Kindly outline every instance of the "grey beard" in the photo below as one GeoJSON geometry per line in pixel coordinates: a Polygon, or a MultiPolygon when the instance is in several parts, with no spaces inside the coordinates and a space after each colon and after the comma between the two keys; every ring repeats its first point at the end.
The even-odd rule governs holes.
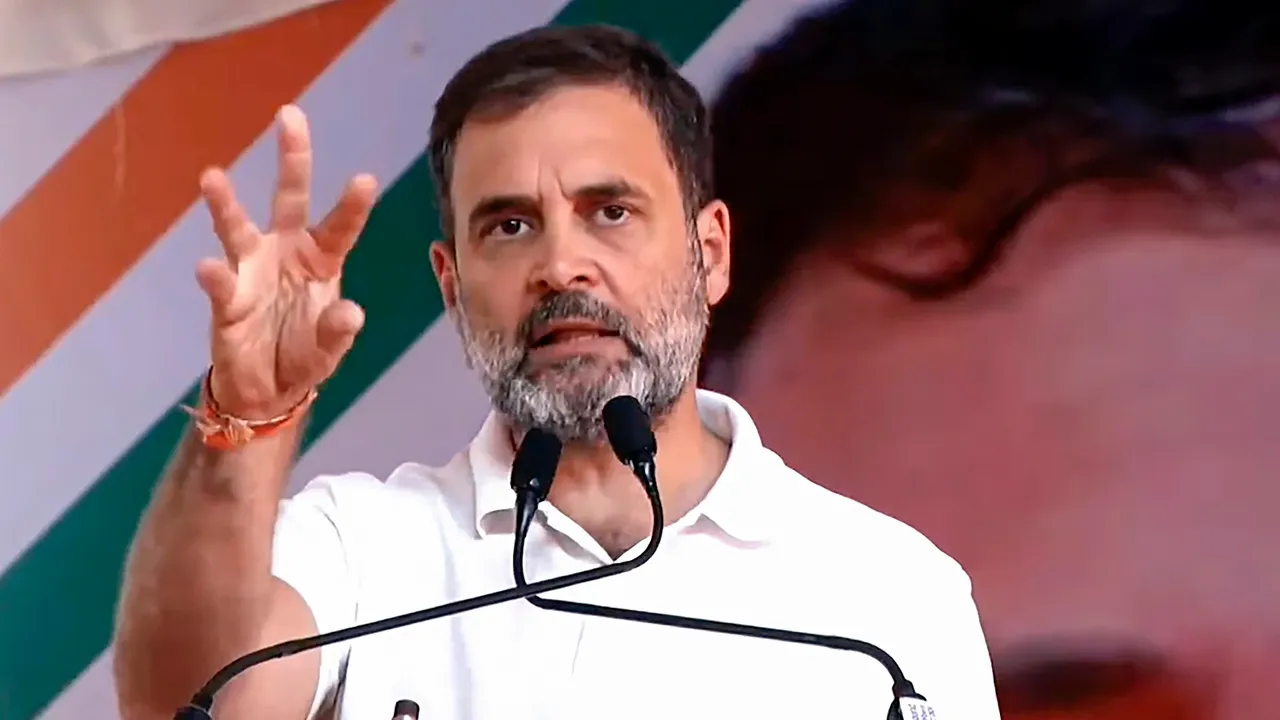
{"type": "Polygon", "coordinates": [[[637,325],[582,292],[573,297],[547,299],[516,332],[513,337],[496,330],[474,328],[460,302],[454,317],[470,367],[476,370],[495,411],[503,415],[517,434],[536,427],[557,435],[566,444],[600,444],[606,440],[602,419],[604,405],[618,395],[634,396],[656,424],[668,414],[695,375],[710,313],[700,272],[694,271],[688,282],[663,288],[658,295],[658,307],[637,325]],[[573,317],[599,321],[618,331],[632,352],[622,361],[580,355],[540,369],[535,377],[525,365],[530,330],[541,308],[543,317],[573,317]],[[567,315],[571,306],[579,312],[567,315]]]}
{"type": "Polygon", "coordinates": [[[545,376],[556,375],[544,383],[518,372],[499,378],[481,377],[495,409],[507,418],[518,434],[536,427],[554,434],[566,443],[601,443],[606,440],[602,419],[603,406],[617,395],[632,395],[653,417],[665,414],[674,403],[682,387],[672,388],[669,374],[654,372],[635,358],[609,362],[598,357],[578,356],[539,371],[545,376]]]}

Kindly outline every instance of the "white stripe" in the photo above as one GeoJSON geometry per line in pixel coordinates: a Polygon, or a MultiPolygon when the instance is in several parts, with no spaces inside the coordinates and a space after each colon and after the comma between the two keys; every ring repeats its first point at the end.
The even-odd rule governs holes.
{"type": "MultiPolygon", "coordinates": [[[[290,491],[294,491],[316,474],[359,470],[384,475],[404,460],[440,464],[464,447],[488,413],[488,403],[474,377],[464,365],[457,335],[447,318],[440,319],[349,410],[308,452],[294,470],[290,491]]],[[[684,68],[685,75],[705,93],[712,93],[743,53],[779,30],[796,11],[819,5],[829,0],[747,0],[722,26],[684,68]]],[[[92,715],[107,720],[117,720],[107,651],[42,714],[42,720],[74,720],[92,715]]]]}
{"type": "Polygon", "coordinates": [[[19,3],[0,3],[0,74],[13,75],[69,69],[106,61],[121,54],[159,45],[175,44],[215,37],[262,24],[312,7],[328,0],[255,0],[251,3],[223,0],[184,0],[181,4],[166,0],[83,0],[73,5],[61,2],[19,3]]]}
{"type": "Polygon", "coordinates": [[[84,720],[91,717],[97,720],[120,720],[112,672],[112,650],[108,648],[67,688],[39,716],[40,720],[84,720]]]}
{"type": "MultiPolygon", "coordinates": [[[[6,566],[94,482],[127,447],[173,404],[208,363],[207,301],[193,280],[193,268],[201,256],[220,254],[203,205],[194,205],[168,233],[0,402],[0,457],[5,458],[6,498],[0,505],[0,566],[6,566]]],[[[372,172],[388,184],[403,172],[422,149],[435,98],[449,77],[468,57],[497,36],[548,21],[567,0],[524,0],[515,7],[505,0],[398,0],[300,99],[309,112],[316,146],[315,192],[318,208],[334,200],[348,177],[362,171],[372,172]]],[[[241,196],[256,217],[264,216],[274,180],[275,161],[274,132],[268,132],[236,163],[231,172],[241,196]]]]}
{"type": "Polygon", "coordinates": [[[154,48],[128,54],[103,63],[66,72],[0,79],[0,159],[0,214],[6,213],[103,115],[110,111],[122,95],[162,57],[167,48],[154,48]]]}
{"type": "Polygon", "coordinates": [[[364,471],[385,478],[396,466],[407,461],[441,465],[468,443],[488,415],[488,400],[474,375],[466,367],[458,335],[451,321],[442,317],[376,382],[305,455],[293,470],[290,495],[318,474],[364,471]]]}

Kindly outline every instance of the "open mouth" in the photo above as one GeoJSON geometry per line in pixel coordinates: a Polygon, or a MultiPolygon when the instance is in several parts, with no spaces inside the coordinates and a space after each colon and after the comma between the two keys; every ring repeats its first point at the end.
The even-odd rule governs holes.
{"type": "Polygon", "coordinates": [[[597,326],[583,323],[562,323],[549,325],[538,332],[531,343],[531,348],[540,348],[586,340],[605,338],[615,338],[621,336],[618,332],[597,326]]]}

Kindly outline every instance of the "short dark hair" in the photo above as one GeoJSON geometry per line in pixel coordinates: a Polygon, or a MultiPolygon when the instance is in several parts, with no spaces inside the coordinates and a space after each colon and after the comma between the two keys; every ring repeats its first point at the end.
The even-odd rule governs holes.
{"type": "Polygon", "coordinates": [[[698,92],[659,48],[630,31],[605,25],[538,27],[498,41],[472,58],[449,81],[438,100],[430,132],[429,154],[445,238],[451,240],[453,219],[450,196],[452,162],[456,141],[465,122],[473,117],[517,113],[555,89],[570,85],[619,85],[629,90],[651,113],[661,134],[670,161],[679,178],[686,212],[692,217],[712,199],[711,138],[706,108],[698,92]]]}
{"type": "Polygon", "coordinates": [[[943,277],[904,280],[858,268],[920,300],[946,298],[977,283],[997,261],[1004,243],[1028,211],[1074,177],[1151,176],[1156,169],[1179,165],[1208,174],[1226,169],[1222,151],[1206,158],[1205,138],[1226,139],[1236,159],[1275,151],[1246,123],[1230,123],[1223,112],[1273,96],[1280,90],[1280,6],[1231,0],[1023,0],[1009,3],[965,0],[849,0],[802,18],[760,51],[725,85],[712,109],[717,192],[734,214],[734,251],[730,292],[714,312],[706,356],[730,361],[794,262],[841,221],[865,229],[868,241],[874,228],[931,216],[948,221],[969,245],[971,259],[962,271],[943,277]],[[887,202],[904,189],[928,190],[928,197],[964,197],[984,217],[970,226],[923,202],[902,208],[887,202]],[[1068,156],[1086,142],[1116,162],[1072,168],[1068,156]],[[898,217],[886,217],[887,207],[898,207],[898,217]]]}

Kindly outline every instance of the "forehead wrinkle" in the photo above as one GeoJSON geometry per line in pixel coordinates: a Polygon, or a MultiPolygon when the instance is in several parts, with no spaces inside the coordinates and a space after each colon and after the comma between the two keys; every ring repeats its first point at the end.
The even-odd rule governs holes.
{"type": "Polygon", "coordinates": [[[654,183],[669,184],[663,174],[668,174],[677,193],[679,185],[655,120],[638,100],[625,91],[608,88],[567,88],[552,93],[513,116],[498,120],[477,120],[467,124],[460,135],[456,160],[468,155],[465,162],[457,162],[456,184],[462,186],[481,185],[477,194],[533,194],[530,188],[484,188],[486,180],[503,174],[518,178],[514,171],[523,158],[533,154],[532,176],[543,182],[540,188],[554,187],[562,196],[576,184],[590,185],[607,176],[623,177],[652,195],[660,188],[654,183]],[[545,183],[545,164],[556,165],[555,183],[545,183]],[[651,136],[648,140],[638,137],[641,133],[651,136]]]}

